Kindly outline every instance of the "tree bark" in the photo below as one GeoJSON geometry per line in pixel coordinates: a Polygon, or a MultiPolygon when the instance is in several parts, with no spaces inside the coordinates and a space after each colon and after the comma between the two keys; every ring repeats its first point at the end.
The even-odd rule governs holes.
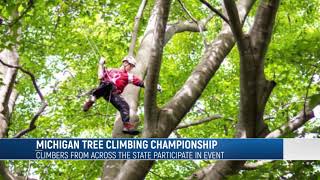
{"type": "Polygon", "coordinates": [[[160,0],[156,2],[155,7],[153,12],[156,13],[156,20],[154,26],[153,36],[154,36],[152,45],[151,54],[148,67],[146,81],[144,107],[145,124],[144,125],[144,137],[156,137],[155,135],[157,130],[158,120],[157,95],[157,87],[159,76],[161,65],[165,37],[165,33],[170,7],[170,1],[164,0],[160,0]]]}
{"type": "MultiPolygon", "coordinates": [[[[10,101],[10,97],[14,99],[15,99],[15,95],[14,94],[11,96],[12,93],[15,80],[16,79],[17,69],[13,68],[9,68],[5,66],[1,65],[1,74],[3,75],[2,79],[2,83],[3,83],[0,88],[0,138],[6,137],[8,128],[10,113],[9,113],[13,106],[10,107],[10,110],[8,105],[10,101]]],[[[12,51],[6,49],[0,53],[0,58],[4,61],[12,65],[18,65],[18,55],[15,48],[14,47],[12,51]]]]}
{"type": "Polygon", "coordinates": [[[133,29],[132,35],[131,39],[132,37],[131,43],[129,49],[129,53],[127,53],[131,56],[134,56],[134,52],[137,38],[138,34],[140,20],[143,14],[143,12],[147,3],[147,0],[142,0],[140,5],[139,8],[139,9],[135,18],[134,28],[133,29]]]}
{"type": "Polygon", "coordinates": [[[280,0],[271,0],[267,1],[265,0],[260,2],[261,3],[257,12],[254,24],[250,32],[251,44],[256,66],[257,79],[256,80],[257,86],[256,90],[258,99],[257,100],[257,112],[256,133],[255,135],[259,137],[264,137],[269,131],[266,125],[263,120],[264,110],[265,106],[272,91],[276,84],[274,81],[270,81],[266,80],[264,72],[264,63],[265,55],[267,51],[272,35],[276,14],[279,6],[280,0]]]}

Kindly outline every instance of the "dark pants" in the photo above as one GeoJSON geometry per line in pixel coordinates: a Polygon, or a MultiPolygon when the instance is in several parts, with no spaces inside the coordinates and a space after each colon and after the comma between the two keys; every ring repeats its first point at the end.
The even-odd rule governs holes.
{"type": "Polygon", "coordinates": [[[120,112],[121,118],[123,122],[129,122],[130,115],[129,106],[127,102],[118,94],[112,93],[112,90],[115,88],[113,84],[111,83],[105,82],[101,82],[99,86],[94,90],[92,94],[98,99],[98,98],[102,97],[107,101],[111,102],[112,105],[120,112]]]}

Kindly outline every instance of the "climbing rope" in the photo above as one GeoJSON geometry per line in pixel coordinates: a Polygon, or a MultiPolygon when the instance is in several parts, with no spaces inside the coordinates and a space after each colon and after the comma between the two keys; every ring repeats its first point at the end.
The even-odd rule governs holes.
{"type": "MultiPolygon", "coordinates": [[[[95,43],[96,42],[92,42],[92,41],[85,32],[84,34],[87,41],[90,47],[94,53],[95,55],[98,59],[102,57],[99,49],[95,43]]],[[[106,110],[106,116],[104,125],[104,129],[106,129],[108,116],[109,107],[111,96],[111,90],[110,92],[106,110]]],[[[83,28],[82,26],[81,28],[83,28]]]]}

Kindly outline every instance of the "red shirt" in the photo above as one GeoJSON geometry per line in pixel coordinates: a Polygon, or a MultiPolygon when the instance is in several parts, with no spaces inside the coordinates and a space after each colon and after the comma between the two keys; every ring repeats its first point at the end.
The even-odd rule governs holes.
{"type": "Polygon", "coordinates": [[[109,70],[105,69],[104,74],[102,81],[105,82],[112,82],[115,86],[116,89],[112,92],[118,93],[116,94],[121,94],[126,86],[130,83],[131,83],[137,86],[144,87],[144,82],[141,80],[136,76],[123,70],[115,69],[111,69],[109,70]]]}

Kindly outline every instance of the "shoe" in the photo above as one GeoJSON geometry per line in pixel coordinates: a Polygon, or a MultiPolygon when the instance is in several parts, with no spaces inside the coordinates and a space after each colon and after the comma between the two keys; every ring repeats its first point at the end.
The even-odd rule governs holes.
{"type": "Polygon", "coordinates": [[[83,111],[85,112],[89,110],[92,106],[94,103],[94,101],[90,101],[90,100],[86,102],[83,106],[83,111]]]}
{"type": "Polygon", "coordinates": [[[139,131],[135,129],[134,125],[129,122],[125,122],[123,125],[123,133],[133,135],[138,135],[140,132],[139,131]]]}

